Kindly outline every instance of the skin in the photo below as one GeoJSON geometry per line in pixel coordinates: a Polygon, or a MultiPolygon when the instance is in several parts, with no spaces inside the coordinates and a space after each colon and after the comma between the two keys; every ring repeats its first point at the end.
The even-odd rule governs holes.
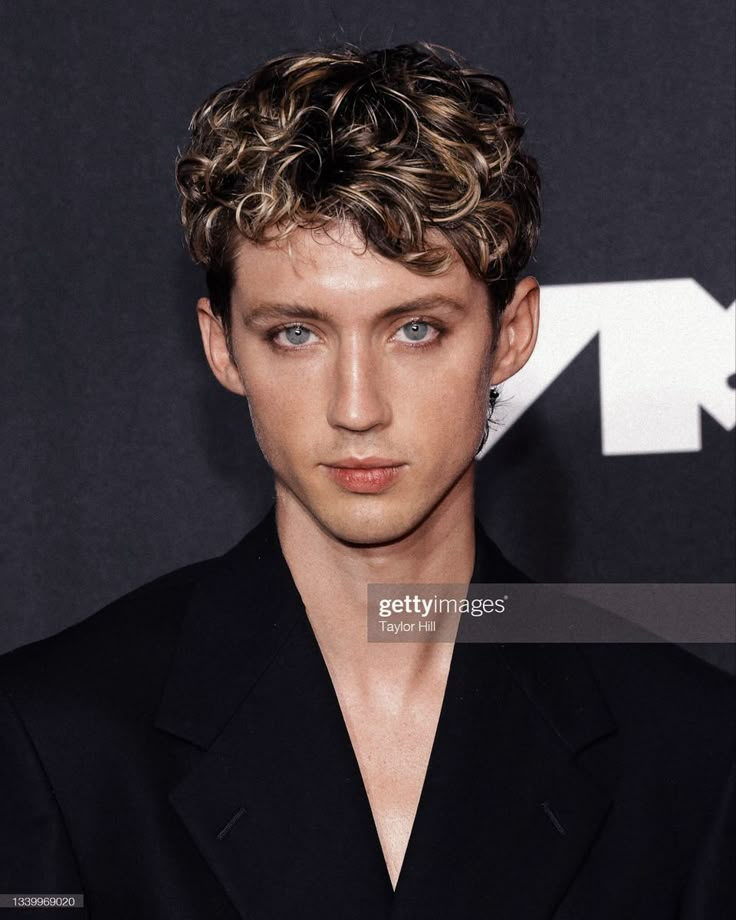
{"type": "Polygon", "coordinates": [[[527,362],[537,338],[540,290],[534,278],[521,279],[494,340],[486,285],[472,276],[458,257],[443,275],[425,276],[367,249],[348,224],[323,231],[295,231],[284,241],[258,245],[243,240],[237,253],[231,303],[231,349],[206,297],[198,301],[198,316],[206,357],[218,381],[229,390],[247,398],[257,439],[275,477],[277,524],[281,546],[327,665],[364,780],[391,882],[396,885],[426,772],[453,651],[452,642],[366,643],[366,585],[371,582],[468,583],[474,565],[474,457],[484,429],[490,387],[509,378],[527,362]],[[355,492],[334,477],[331,467],[347,458],[382,457],[399,466],[397,475],[377,493],[355,492]]]}

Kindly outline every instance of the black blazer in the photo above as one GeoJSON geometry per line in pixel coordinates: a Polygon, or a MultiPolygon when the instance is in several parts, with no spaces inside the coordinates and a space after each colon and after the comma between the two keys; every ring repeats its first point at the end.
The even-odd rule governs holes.
{"type": "MultiPolygon", "coordinates": [[[[225,556],[176,571],[126,596],[84,622],[0,658],[0,893],[84,893],[87,907],[67,915],[98,920],[270,920],[383,920],[544,920],[724,920],[734,913],[735,804],[733,679],[675,647],[663,645],[456,644],[440,721],[410,843],[395,894],[391,887],[362,780],[327,669],[279,546],[273,512],[225,556]]],[[[478,527],[474,582],[522,580],[478,527]]]]}

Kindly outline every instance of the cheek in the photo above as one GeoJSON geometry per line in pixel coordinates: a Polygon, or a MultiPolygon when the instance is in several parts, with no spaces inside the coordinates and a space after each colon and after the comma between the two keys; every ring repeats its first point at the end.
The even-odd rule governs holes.
{"type": "Polygon", "coordinates": [[[309,434],[316,430],[319,401],[312,389],[289,373],[281,373],[272,367],[268,373],[251,373],[244,376],[250,414],[256,438],[268,462],[273,466],[279,466],[279,460],[288,457],[291,453],[303,452],[309,441],[309,434]]]}
{"type": "Polygon", "coordinates": [[[253,425],[259,442],[265,440],[273,447],[281,442],[297,436],[304,417],[295,401],[289,398],[288,394],[274,393],[270,387],[263,390],[256,389],[249,391],[248,402],[253,425]]]}
{"type": "Polygon", "coordinates": [[[448,466],[454,466],[456,462],[464,463],[475,454],[485,426],[487,398],[484,387],[474,386],[473,381],[461,380],[440,400],[437,415],[432,426],[436,433],[436,443],[442,445],[442,449],[437,451],[437,456],[444,456],[448,466]]]}
{"type": "Polygon", "coordinates": [[[480,350],[466,350],[459,354],[454,354],[443,364],[431,369],[411,385],[407,382],[406,390],[413,393],[409,408],[417,428],[421,428],[423,439],[451,445],[453,441],[457,442],[458,451],[462,452],[466,449],[465,440],[473,441],[482,430],[485,423],[491,372],[490,362],[480,350]]]}

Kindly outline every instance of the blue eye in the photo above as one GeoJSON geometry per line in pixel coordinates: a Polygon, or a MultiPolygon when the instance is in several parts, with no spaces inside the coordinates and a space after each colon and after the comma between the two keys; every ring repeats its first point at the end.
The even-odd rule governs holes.
{"type": "Polygon", "coordinates": [[[299,324],[294,324],[279,331],[276,336],[276,341],[280,338],[285,339],[288,344],[294,346],[298,346],[306,344],[312,334],[310,330],[299,324]]]}
{"type": "Polygon", "coordinates": [[[430,327],[428,323],[420,321],[412,321],[401,327],[401,329],[409,341],[421,341],[425,339],[430,329],[430,327]]]}

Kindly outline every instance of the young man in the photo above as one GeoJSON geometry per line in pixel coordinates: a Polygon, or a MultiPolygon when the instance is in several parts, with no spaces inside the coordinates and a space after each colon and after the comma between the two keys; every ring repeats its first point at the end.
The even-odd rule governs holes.
{"type": "Polygon", "coordinates": [[[192,142],[176,167],[186,236],[194,258],[206,267],[209,293],[197,306],[206,359],[219,382],[247,400],[256,435],[275,477],[275,508],[225,556],[180,570],[142,588],[85,622],[1,660],[4,800],[0,877],[4,891],[84,893],[89,917],[206,918],[620,918],[724,917],[734,893],[726,869],[732,832],[734,720],[731,679],[669,647],[367,642],[367,585],[523,582],[473,518],[474,463],[500,383],[524,366],[535,345],[540,291],[534,278],[519,278],[536,241],[539,217],[536,165],[520,148],[522,130],[502,81],[448,60],[427,46],[405,46],[369,54],[349,50],[284,57],[208,98],[192,119],[192,142]]]}

